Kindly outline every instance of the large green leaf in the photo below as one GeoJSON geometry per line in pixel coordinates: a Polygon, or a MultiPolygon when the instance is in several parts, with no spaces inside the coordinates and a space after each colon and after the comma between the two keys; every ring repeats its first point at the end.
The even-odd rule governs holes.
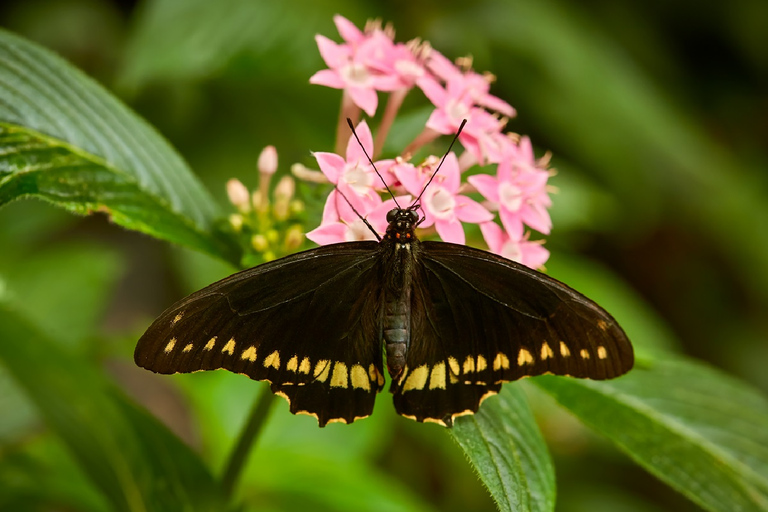
{"type": "Polygon", "coordinates": [[[519,385],[506,385],[497,397],[490,398],[475,415],[458,418],[450,432],[466,454],[499,507],[503,511],[554,511],[555,497],[555,486],[554,469],[546,446],[528,404],[525,394],[519,385]]]}
{"type": "Polygon", "coordinates": [[[47,423],[67,445],[85,473],[110,502],[115,510],[136,512],[161,511],[226,510],[218,487],[200,459],[176,437],[154,419],[128,402],[100,373],[84,361],[73,356],[59,345],[47,339],[25,322],[4,303],[0,303],[0,360],[36,406],[47,423]]]}
{"type": "Polygon", "coordinates": [[[94,81],[49,51],[8,32],[0,30],[0,206],[19,198],[33,195],[80,214],[103,210],[117,224],[177,243],[237,261],[232,249],[213,235],[213,224],[220,213],[214,201],[191,172],[183,160],[157,132],[94,81]]]}
{"type": "Polygon", "coordinates": [[[747,386],[711,368],[685,361],[641,362],[628,375],[612,381],[600,382],[545,376],[533,380],[585,423],[611,439],[641,465],[706,509],[723,512],[768,510],[768,400],[747,386]]]}

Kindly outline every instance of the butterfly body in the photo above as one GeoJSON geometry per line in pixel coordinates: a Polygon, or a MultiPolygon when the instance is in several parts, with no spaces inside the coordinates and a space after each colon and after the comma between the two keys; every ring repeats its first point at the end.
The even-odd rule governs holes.
{"type": "Polygon", "coordinates": [[[385,351],[396,412],[408,418],[450,426],[455,417],[475,412],[485,398],[498,392],[503,382],[545,373],[597,379],[614,378],[633,367],[632,346],[623,331],[608,313],[586,297],[550,277],[493,254],[469,247],[441,242],[419,241],[413,232],[420,219],[413,207],[390,211],[386,235],[378,242],[350,242],[319,247],[242,271],[182,299],[160,315],[138,342],[134,358],[138,365],[161,374],[223,368],[271,383],[271,391],[289,400],[291,413],[314,415],[321,426],[331,422],[348,423],[371,414],[376,394],[384,387],[383,355],[385,351]]]}

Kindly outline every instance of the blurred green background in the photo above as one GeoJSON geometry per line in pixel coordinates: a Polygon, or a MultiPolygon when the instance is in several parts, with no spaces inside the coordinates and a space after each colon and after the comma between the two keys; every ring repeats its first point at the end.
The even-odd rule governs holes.
{"type": "MultiPolygon", "coordinates": [[[[632,337],[644,338],[640,351],[662,346],[700,358],[768,392],[768,182],[768,3],[757,0],[728,2],[645,1],[483,0],[478,2],[169,0],[118,2],[103,0],[17,0],[0,5],[0,25],[54,50],[103,84],[169,138],[214,196],[225,205],[225,180],[236,176],[251,188],[257,184],[255,161],[263,146],[273,143],[279,151],[281,173],[293,162],[312,164],[310,150],[331,151],[341,92],[308,84],[308,78],[323,65],[313,40],[317,32],[339,41],[331,16],[339,12],[360,26],[372,16],[393,22],[399,42],[420,36],[450,58],[472,54],[477,71],[491,70],[498,78],[492,91],[519,109],[509,129],[530,135],[539,155],[552,150],[556,177],[549,268],[552,274],[595,298],[618,318],[632,337]]],[[[132,366],[134,343],[153,318],[176,299],[233,271],[226,264],[111,225],[103,215],[78,218],[37,201],[20,201],[0,210],[0,293],[12,294],[45,333],[108,372],[134,399],[155,411],[218,471],[261,385],[224,372],[159,378],[132,366]]],[[[423,426],[395,417],[387,394],[380,396],[374,417],[349,427],[334,425],[320,431],[311,418],[291,417],[280,400],[246,470],[242,493],[256,510],[351,510],[371,496],[392,498],[392,511],[406,503],[414,510],[494,510],[493,503],[450,438],[434,426],[423,426]]],[[[698,510],[553,405],[549,397],[530,389],[558,471],[558,511],[698,510]]],[[[0,419],[0,487],[18,477],[17,464],[38,464],[53,484],[80,493],[81,510],[105,510],[57,439],[47,434],[34,410],[0,372],[3,409],[17,411],[0,419]]]]}

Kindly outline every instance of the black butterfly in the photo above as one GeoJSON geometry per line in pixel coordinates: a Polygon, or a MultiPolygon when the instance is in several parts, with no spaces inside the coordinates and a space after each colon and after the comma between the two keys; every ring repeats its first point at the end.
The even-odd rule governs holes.
{"type": "Polygon", "coordinates": [[[633,365],[633,349],[626,335],[610,314],[589,299],[559,281],[502,257],[466,246],[418,240],[413,232],[419,218],[415,206],[389,211],[387,233],[382,240],[333,244],[302,252],[234,274],[191,295],[167,309],[139,340],[135,353],[136,364],[160,374],[224,368],[260,380],[270,380],[272,392],[289,400],[291,413],[315,415],[321,427],[330,422],[349,423],[372,414],[375,396],[384,386],[382,343],[385,347],[396,411],[405,417],[450,426],[454,417],[474,413],[485,398],[498,392],[503,382],[546,373],[603,380],[625,374],[633,365]]]}
{"type": "Polygon", "coordinates": [[[313,415],[322,427],[331,422],[349,423],[372,414],[375,396],[384,386],[382,343],[385,348],[396,412],[408,418],[451,426],[455,417],[476,412],[484,399],[498,392],[503,382],[546,373],[605,380],[624,374],[633,367],[633,349],[623,330],[603,308],[563,283],[505,258],[463,245],[418,240],[414,231],[419,222],[419,197],[410,207],[390,210],[386,235],[378,241],[350,242],[319,247],[242,271],[211,285],[174,304],[157,318],[137,343],[135,364],[155,372],[166,374],[223,368],[271,383],[271,391],[289,401],[291,413],[313,415]]]}

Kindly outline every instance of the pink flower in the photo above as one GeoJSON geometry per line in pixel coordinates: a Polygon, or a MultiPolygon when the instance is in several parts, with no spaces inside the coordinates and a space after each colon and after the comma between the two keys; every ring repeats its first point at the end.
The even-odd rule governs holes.
{"type": "MultiPolygon", "coordinates": [[[[361,218],[351,208],[337,190],[333,190],[326,201],[323,214],[323,219],[319,227],[307,233],[306,237],[319,245],[325,245],[351,241],[376,240],[376,237],[361,218]]],[[[366,218],[379,234],[385,233],[387,227],[386,214],[396,206],[393,199],[383,201],[377,196],[378,200],[368,204],[366,210],[358,210],[359,214],[366,218]]],[[[404,204],[411,200],[408,196],[397,199],[402,200],[404,204]]]]}
{"type": "Polygon", "coordinates": [[[494,137],[501,133],[504,123],[485,110],[476,106],[474,101],[458,83],[449,82],[444,89],[435,79],[421,79],[418,84],[426,96],[436,107],[427,122],[427,127],[441,134],[455,134],[463,120],[467,118],[467,123],[459,137],[460,142],[475,158],[478,163],[484,163],[487,159],[494,160],[499,157],[494,153],[485,151],[494,147],[494,137]]]}
{"type": "Polygon", "coordinates": [[[506,102],[497,97],[490,94],[490,85],[495,78],[490,74],[482,75],[472,70],[463,71],[437,51],[431,50],[427,66],[429,70],[449,85],[449,89],[461,90],[463,95],[469,96],[475,104],[500,113],[508,117],[512,117],[516,114],[514,108],[506,102]]]}
{"type": "Polygon", "coordinates": [[[355,104],[370,116],[375,114],[378,103],[377,91],[392,91],[401,87],[398,77],[382,74],[371,68],[367,62],[371,55],[380,52],[386,52],[386,46],[394,44],[382,31],[373,31],[370,36],[361,32],[342,16],[336,16],[335,20],[339,31],[348,44],[338,44],[320,34],[315,37],[322,57],[329,69],[319,71],[310,78],[310,83],[346,90],[355,104]]]}
{"type": "Polygon", "coordinates": [[[399,88],[409,89],[426,77],[428,73],[422,61],[414,52],[423,51],[423,47],[418,47],[401,43],[396,44],[383,33],[372,35],[371,39],[382,39],[375,44],[369,44],[362,47],[360,53],[369,67],[384,75],[396,78],[399,82],[399,88]]]}
{"type": "MultiPolygon", "coordinates": [[[[460,185],[460,173],[458,161],[454,153],[449,153],[435,178],[426,190],[420,200],[425,219],[420,226],[425,228],[434,225],[442,240],[449,242],[461,244],[465,244],[465,236],[461,222],[481,223],[489,221],[494,217],[483,206],[466,196],[458,194],[460,185]]],[[[407,191],[417,197],[420,193],[434,171],[433,166],[421,167],[417,168],[410,164],[400,164],[395,167],[394,173],[407,191]]]]}
{"type": "MultiPolygon", "coordinates": [[[[313,154],[316,159],[321,170],[331,183],[335,184],[353,205],[360,211],[367,211],[374,206],[379,204],[380,200],[377,190],[384,188],[384,184],[376,174],[365,153],[373,154],[373,139],[372,134],[366,122],[362,121],[356,128],[356,132],[365,151],[360,146],[354,136],[350,136],[346,151],[346,159],[334,153],[318,152],[313,154]]],[[[376,167],[385,179],[390,176],[389,171],[395,160],[382,160],[375,163],[376,167]]]]}
{"type": "Polygon", "coordinates": [[[506,146],[504,156],[498,165],[497,176],[477,175],[469,177],[468,181],[488,200],[498,205],[500,218],[505,229],[513,241],[522,239],[525,224],[546,235],[551,231],[551,221],[547,208],[552,205],[546,189],[549,174],[545,169],[541,169],[536,166],[530,141],[527,137],[523,137],[518,145],[512,144],[506,146]]]}
{"type": "Polygon", "coordinates": [[[493,222],[488,222],[480,224],[481,231],[491,252],[534,269],[542,267],[549,257],[549,251],[543,247],[543,241],[529,241],[527,235],[518,239],[512,239],[503,231],[499,225],[493,222]]]}

